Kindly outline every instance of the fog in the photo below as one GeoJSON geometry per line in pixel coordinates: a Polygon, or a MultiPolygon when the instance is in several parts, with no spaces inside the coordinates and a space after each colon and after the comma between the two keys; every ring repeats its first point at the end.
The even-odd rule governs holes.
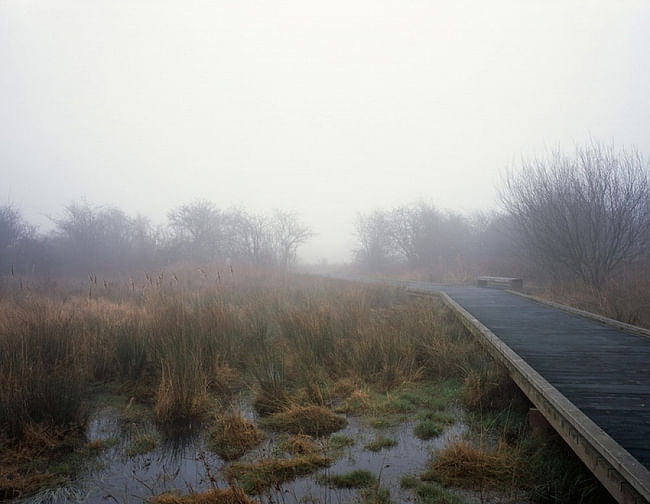
{"type": "Polygon", "coordinates": [[[27,219],[46,232],[68,203],[81,200],[119,207],[130,215],[141,213],[162,224],[171,208],[203,198],[222,208],[240,206],[262,214],[278,209],[297,213],[316,235],[298,251],[303,261],[350,260],[356,214],[418,201],[464,212],[496,208],[496,186],[505,168],[546,149],[573,145],[591,139],[636,147],[650,154],[650,29],[650,3],[643,1],[390,1],[380,0],[312,2],[301,0],[276,2],[61,0],[0,0],[0,199],[18,207],[27,219]]]}

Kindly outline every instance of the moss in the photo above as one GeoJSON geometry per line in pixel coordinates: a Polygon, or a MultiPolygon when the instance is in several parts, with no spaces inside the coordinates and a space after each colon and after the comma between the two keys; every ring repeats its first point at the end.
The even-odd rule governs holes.
{"type": "Polygon", "coordinates": [[[391,448],[399,444],[393,439],[389,438],[382,435],[378,435],[375,440],[365,445],[366,449],[374,452],[378,452],[385,448],[391,448]]]}
{"type": "Polygon", "coordinates": [[[365,470],[355,470],[345,474],[319,475],[315,478],[318,483],[327,485],[338,488],[363,488],[372,486],[376,481],[375,475],[369,471],[365,470]]]}
{"type": "Polygon", "coordinates": [[[227,415],[223,416],[218,416],[208,431],[208,447],[225,460],[233,460],[238,458],[257,445],[264,439],[264,435],[259,431],[254,423],[244,418],[240,415],[227,415]]]}
{"type": "Polygon", "coordinates": [[[330,434],[341,429],[347,425],[347,420],[343,417],[334,414],[331,410],[316,406],[307,406],[303,407],[295,406],[280,413],[277,413],[263,420],[263,425],[273,430],[293,434],[305,434],[313,436],[322,436],[330,434]]]}
{"type": "Polygon", "coordinates": [[[225,469],[227,478],[236,480],[245,492],[251,494],[258,494],[269,488],[300,476],[306,475],[331,464],[331,459],[314,454],[288,459],[271,458],[248,464],[235,463],[225,469]]]}

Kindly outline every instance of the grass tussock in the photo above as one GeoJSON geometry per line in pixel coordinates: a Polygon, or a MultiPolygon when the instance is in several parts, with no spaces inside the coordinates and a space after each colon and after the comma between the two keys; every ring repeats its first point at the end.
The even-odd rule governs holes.
{"type": "Polygon", "coordinates": [[[146,502],[150,504],[252,504],[255,502],[247,496],[240,488],[228,488],[226,489],[212,489],[204,492],[187,494],[182,496],[172,493],[166,493],[149,498],[146,502]]]}
{"type": "Polygon", "coordinates": [[[344,428],[347,424],[347,420],[343,417],[334,414],[331,410],[317,406],[294,406],[284,411],[274,414],[263,420],[263,425],[273,430],[293,434],[305,434],[311,436],[325,436],[344,428]]]}
{"type": "Polygon", "coordinates": [[[472,369],[468,370],[463,384],[462,397],[465,406],[473,410],[502,410],[507,409],[513,397],[518,396],[518,390],[505,368],[491,361],[486,360],[472,369]]]}
{"type": "Polygon", "coordinates": [[[157,448],[160,442],[160,436],[155,433],[141,433],[133,440],[132,445],[128,448],[127,453],[128,456],[132,457],[150,452],[157,448]]]}
{"type": "Polygon", "coordinates": [[[365,504],[391,504],[392,501],[390,491],[388,488],[382,487],[378,483],[372,488],[363,490],[361,493],[362,502],[365,504]]]}
{"type": "Polygon", "coordinates": [[[403,476],[400,482],[400,487],[404,489],[411,490],[417,497],[417,501],[426,504],[462,504],[464,501],[455,495],[444,489],[438,484],[425,482],[414,476],[403,476]]]}
{"type": "Polygon", "coordinates": [[[311,436],[303,434],[299,434],[289,438],[281,443],[280,446],[283,450],[292,456],[309,455],[317,453],[320,451],[320,447],[311,436]]]}
{"type": "Polygon", "coordinates": [[[244,418],[239,414],[218,415],[208,430],[208,444],[209,448],[225,460],[234,460],[240,457],[263,441],[264,436],[254,423],[244,418]]]}
{"type": "Polygon", "coordinates": [[[372,472],[365,470],[354,470],[348,473],[342,474],[317,475],[316,481],[320,484],[338,488],[366,488],[375,484],[377,479],[372,472]]]}
{"type": "Polygon", "coordinates": [[[257,495],[268,489],[300,476],[306,475],[332,464],[330,459],[316,454],[312,454],[288,459],[271,458],[248,464],[235,463],[226,468],[226,475],[229,479],[236,482],[248,494],[257,495]]]}
{"type": "Polygon", "coordinates": [[[366,449],[373,452],[378,452],[384,449],[389,449],[394,447],[398,444],[396,440],[392,439],[380,434],[381,435],[376,436],[374,440],[366,444],[364,447],[366,449]]]}
{"type": "Polygon", "coordinates": [[[506,488],[514,482],[522,480],[521,458],[514,448],[501,444],[494,450],[488,450],[484,448],[478,448],[464,441],[459,441],[450,445],[437,454],[423,477],[426,481],[436,481],[445,486],[449,486],[476,490],[497,489],[506,488]]]}

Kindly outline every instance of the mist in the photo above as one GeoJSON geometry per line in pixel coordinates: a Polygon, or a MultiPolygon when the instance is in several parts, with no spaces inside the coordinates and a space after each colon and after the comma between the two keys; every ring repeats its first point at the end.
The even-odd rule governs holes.
{"type": "Polygon", "coordinates": [[[164,224],[171,209],[196,201],[211,201],[220,209],[242,207],[254,214],[272,215],[276,209],[296,215],[314,234],[297,252],[301,261],[350,261],[353,255],[356,216],[418,201],[466,214],[498,208],[496,192],[505,167],[519,166],[521,159],[558,145],[570,147],[590,139],[637,147],[642,154],[650,152],[647,122],[650,112],[650,5],[643,1],[605,2],[506,1],[445,3],[412,1],[306,2],[166,2],[63,1],[0,1],[0,197],[17,208],[41,233],[52,231],[70,203],[84,200],[148,217],[155,223],[164,224]]]}

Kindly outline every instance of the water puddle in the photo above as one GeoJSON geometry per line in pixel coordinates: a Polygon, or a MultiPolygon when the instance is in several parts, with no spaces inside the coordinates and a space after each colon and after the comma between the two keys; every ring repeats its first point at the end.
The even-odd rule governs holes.
{"type": "MultiPolygon", "coordinates": [[[[141,502],[147,498],[168,491],[177,491],[182,494],[209,489],[213,486],[227,487],[221,472],[225,464],[221,458],[207,449],[202,432],[164,438],[153,451],[139,455],[128,455],[135,439],[143,434],[160,435],[152,424],[125,425],[120,423],[114,413],[105,410],[91,421],[88,430],[89,441],[120,439],[117,443],[103,451],[78,478],[71,487],[48,490],[24,502],[52,503],[75,502],[92,504],[141,502]]],[[[414,422],[407,422],[391,428],[379,430],[366,426],[358,417],[348,417],[349,425],[335,434],[349,437],[355,440],[355,445],[330,451],[328,455],[335,460],[330,467],[319,472],[327,474],[338,474],[360,469],[370,470],[391,493],[392,502],[414,502],[412,492],[400,489],[400,479],[406,474],[416,474],[422,470],[433,451],[442,448],[465,433],[467,426],[459,421],[445,429],[439,437],[424,442],[413,434],[414,422]],[[364,447],[380,434],[398,442],[394,447],[372,452],[364,447]]],[[[334,503],[353,502],[358,494],[358,490],[333,489],[315,482],[313,474],[287,483],[259,497],[265,503],[296,503],[303,502],[334,503]]],[[[256,449],[245,455],[241,461],[252,461],[278,453],[277,437],[269,433],[269,438],[256,449]]],[[[250,418],[256,416],[248,404],[243,403],[241,413],[250,418]]]]}

